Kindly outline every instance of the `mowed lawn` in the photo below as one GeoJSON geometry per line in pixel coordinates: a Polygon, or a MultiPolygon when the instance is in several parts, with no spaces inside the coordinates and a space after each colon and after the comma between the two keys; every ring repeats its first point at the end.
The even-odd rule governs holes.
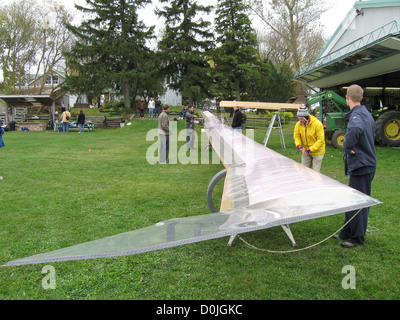
{"type": "MultiPolygon", "coordinates": [[[[231,248],[227,247],[228,238],[224,238],[131,256],[54,263],[56,289],[45,290],[42,285],[44,265],[36,265],[0,268],[0,300],[85,299],[91,300],[106,299],[158,300],[173,299],[231,299],[261,300],[278,299],[338,299],[396,299],[400,297],[399,271],[400,259],[399,227],[400,149],[377,146],[379,160],[378,169],[373,184],[372,196],[384,203],[371,209],[365,247],[342,249],[339,240],[330,239],[313,248],[295,253],[274,254],[248,248],[237,238],[231,248]],[[344,289],[342,285],[347,274],[341,271],[346,265],[355,269],[355,289],[344,289]]],[[[220,164],[186,164],[150,165],[146,159],[146,152],[155,142],[146,140],[147,133],[158,126],[156,120],[132,120],[132,125],[120,129],[96,130],[90,133],[8,132],[4,134],[5,148],[0,149],[0,175],[5,178],[0,183],[0,266],[13,260],[148,226],[172,218],[209,213],[206,197],[207,186],[214,175],[224,167],[220,164]]],[[[299,249],[326,239],[343,225],[344,215],[339,215],[293,224],[291,228],[299,249]]],[[[292,250],[290,242],[280,226],[243,235],[244,239],[255,246],[271,250],[292,250]]],[[[328,146],[321,173],[347,184],[343,168],[342,151],[328,146]]],[[[271,136],[268,147],[298,162],[299,158],[292,141],[291,126],[285,135],[286,149],[281,148],[278,135],[271,136]]],[[[265,131],[257,130],[256,141],[263,142],[265,131]]],[[[213,197],[218,199],[223,191],[219,184],[213,197]]],[[[184,130],[184,123],[179,121],[178,130],[184,130]]],[[[185,143],[179,140],[178,148],[185,143]]]]}

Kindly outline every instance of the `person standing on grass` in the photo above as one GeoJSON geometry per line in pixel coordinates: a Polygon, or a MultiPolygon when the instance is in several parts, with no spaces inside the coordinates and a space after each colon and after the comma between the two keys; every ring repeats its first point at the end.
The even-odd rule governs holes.
{"type": "Polygon", "coordinates": [[[235,106],[234,109],[234,113],[232,123],[232,128],[239,130],[243,129],[242,128],[242,125],[243,117],[241,112],[239,108],[240,107],[235,106]]]}
{"type": "Polygon", "coordinates": [[[155,103],[155,117],[158,118],[160,114],[161,110],[161,101],[159,97],[157,97],[157,99],[155,103]]]}
{"type": "Polygon", "coordinates": [[[146,108],[146,104],[143,98],[142,97],[138,103],[138,109],[140,113],[140,118],[144,118],[144,112],[146,108]]]}
{"type": "MultiPolygon", "coordinates": [[[[4,128],[2,128],[3,123],[2,122],[0,119],[0,148],[4,147],[5,146],[4,144],[3,137],[2,137],[5,131],[4,128]]],[[[0,180],[3,180],[3,178],[4,177],[0,176],[0,180]]]]}
{"type": "Polygon", "coordinates": [[[154,97],[150,97],[150,99],[148,103],[149,117],[150,118],[152,118],[154,115],[155,102],[153,98],[154,97]]]}
{"type": "Polygon", "coordinates": [[[160,115],[158,119],[158,127],[159,131],[160,143],[159,155],[160,159],[159,162],[162,163],[168,163],[169,161],[169,140],[170,136],[169,119],[168,115],[169,109],[169,107],[166,103],[163,108],[163,112],[160,115]]]}
{"type": "MultiPolygon", "coordinates": [[[[345,119],[349,121],[348,123],[343,146],[344,152],[345,174],[349,176],[349,186],[367,195],[371,195],[371,185],[376,171],[377,161],[375,146],[375,122],[372,116],[365,106],[361,105],[363,98],[363,89],[357,85],[352,85],[347,89],[346,101],[350,111],[345,115],[345,119]]],[[[339,238],[345,240],[341,245],[346,248],[364,245],[369,213],[369,208],[362,208],[358,214],[358,210],[345,213],[345,224],[352,219],[342,230],[339,235],[335,235],[334,238],[339,238]],[[356,213],[357,215],[353,218],[356,213]]]]}
{"type": "Polygon", "coordinates": [[[195,149],[194,145],[195,139],[195,126],[194,119],[197,118],[197,115],[194,115],[194,106],[189,106],[188,110],[185,115],[186,121],[186,132],[187,130],[186,139],[186,144],[187,150],[193,150],[195,149]]]}
{"type": "Polygon", "coordinates": [[[54,132],[58,132],[58,126],[60,122],[60,119],[57,111],[55,111],[54,116],[53,126],[54,132]]]}
{"type": "Polygon", "coordinates": [[[64,110],[61,116],[62,120],[62,124],[63,132],[69,132],[69,124],[71,115],[69,111],[64,109],[64,110]]]}
{"type": "Polygon", "coordinates": [[[79,112],[77,123],[78,123],[79,133],[83,133],[84,132],[85,116],[82,110],[80,110],[80,114],[79,112]]]}
{"type": "Polygon", "coordinates": [[[301,163],[306,166],[320,172],[320,170],[325,153],[325,137],[323,124],[315,117],[309,114],[309,109],[305,106],[303,106],[298,109],[297,113],[298,121],[295,126],[294,131],[294,140],[297,150],[302,153],[301,163]]]}

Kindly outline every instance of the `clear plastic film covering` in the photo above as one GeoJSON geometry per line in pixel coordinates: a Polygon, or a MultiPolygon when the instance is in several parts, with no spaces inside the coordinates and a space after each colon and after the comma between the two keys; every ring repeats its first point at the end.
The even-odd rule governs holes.
{"type": "Polygon", "coordinates": [[[377,205],[379,201],[281,155],[244,136],[239,130],[235,130],[221,123],[213,114],[204,111],[205,130],[215,151],[227,170],[220,212],[167,220],[148,227],[26,258],[9,262],[5,266],[100,258],[129,255],[239,234],[326,216],[377,205]]]}

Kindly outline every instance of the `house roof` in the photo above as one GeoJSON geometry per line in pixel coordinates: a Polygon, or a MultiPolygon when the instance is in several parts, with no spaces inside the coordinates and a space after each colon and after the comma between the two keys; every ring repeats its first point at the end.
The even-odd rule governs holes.
{"type": "Polygon", "coordinates": [[[52,104],[54,100],[50,95],[0,95],[0,99],[3,100],[9,104],[13,105],[20,104],[32,105],[37,104],[52,104]]]}
{"type": "Polygon", "coordinates": [[[300,69],[293,79],[315,87],[326,88],[363,79],[400,71],[400,23],[396,20],[384,23],[388,19],[400,12],[399,0],[393,0],[381,1],[371,0],[367,1],[356,2],[336,31],[321,52],[318,58],[312,63],[300,69]],[[382,18],[375,22],[383,24],[373,30],[367,30],[373,26],[369,18],[375,14],[382,18]],[[387,7],[397,7],[391,10],[387,7]]]}
{"type": "MultiPolygon", "coordinates": [[[[45,74],[40,74],[38,75],[34,74],[30,74],[28,75],[29,81],[28,86],[29,86],[33,85],[35,81],[37,81],[45,76],[43,75],[45,74]]],[[[66,77],[66,73],[65,72],[54,69],[48,75],[48,76],[56,74],[62,78],[63,79],[67,78],[66,77]]]]}
{"type": "Polygon", "coordinates": [[[347,29],[361,13],[362,16],[362,10],[365,9],[376,8],[399,7],[399,0],[365,0],[363,1],[358,1],[354,3],[352,8],[349,11],[334,33],[321,51],[317,59],[318,59],[328,54],[332,50],[333,46],[339,39],[347,29]]]}

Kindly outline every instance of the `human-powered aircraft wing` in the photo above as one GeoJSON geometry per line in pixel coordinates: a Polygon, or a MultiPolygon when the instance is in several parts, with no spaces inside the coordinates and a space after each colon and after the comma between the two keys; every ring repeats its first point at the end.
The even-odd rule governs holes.
{"type": "Polygon", "coordinates": [[[379,201],[281,155],[257,143],[235,130],[221,123],[214,115],[207,111],[203,113],[205,121],[205,130],[215,151],[219,156],[226,169],[224,188],[220,212],[167,220],[148,227],[37,255],[9,262],[5,266],[19,265],[100,258],[129,255],[223,237],[234,236],[239,234],[326,216],[377,205],[379,201]]]}

